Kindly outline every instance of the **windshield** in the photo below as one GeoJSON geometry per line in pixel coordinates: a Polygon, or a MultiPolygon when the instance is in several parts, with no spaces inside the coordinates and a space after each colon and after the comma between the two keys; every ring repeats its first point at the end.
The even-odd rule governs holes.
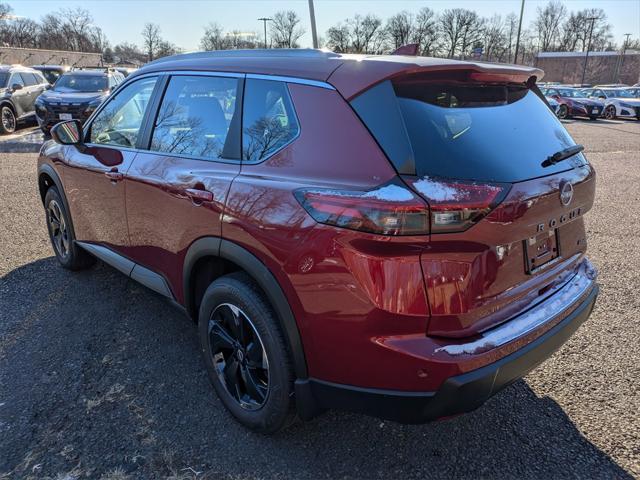
{"type": "Polygon", "coordinates": [[[0,72],[0,88],[4,88],[8,85],[7,84],[9,78],[9,74],[5,72],[0,72]]]}
{"type": "Polygon", "coordinates": [[[82,75],[64,74],[58,79],[54,87],[54,90],[64,92],[94,92],[103,91],[108,89],[108,84],[106,76],[100,75],[82,75]]]}
{"type": "Polygon", "coordinates": [[[583,92],[578,90],[568,89],[558,89],[560,96],[565,97],[569,97],[578,98],[583,97],[585,96],[583,92]]]}
{"type": "Polygon", "coordinates": [[[634,96],[631,91],[624,89],[617,89],[615,90],[609,90],[605,91],[606,95],[609,97],[633,98],[634,98],[634,96]]]}

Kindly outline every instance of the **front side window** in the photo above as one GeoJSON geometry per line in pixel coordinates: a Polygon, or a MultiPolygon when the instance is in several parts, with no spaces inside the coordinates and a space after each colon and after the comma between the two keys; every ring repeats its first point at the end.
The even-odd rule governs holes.
{"type": "Polygon", "coordinates": [[[146,78],[134,82],[126,87],[113,97],[98,114],[92,123],[90,129],[90,143],[128,147],[135,147],[142,124],[143,119],[156,82],[156,78],[146,78]]]}
{"type": "Polygon", "coordinates": [[[155,122],[151,145],[151,150],[160,152],[215,159],[232,157],[227,152],[234,151],[233,140],[228,134],[236,109],[236,98],[239,80],[235,78],[207,76],[172,76],[164,96],[155,122]]]}
{"type": "Polygon", "coordinates": [[[18,73],[13,73],[10,80],[10,86],[16,85],[16,84],[20,85],[24,87],[26,85],[25,84],[20,74],[18,73]]]}
{"type": "Polygon", "coordinates": [[[253,79],[247,79],[245,86],[243,118],[243,133],[242,137],[243,149],[243,160],[258,161],[265,159],[290,142],[296,137],[299,131],[299,126],[286,84],[278,81],[253,79]]]}

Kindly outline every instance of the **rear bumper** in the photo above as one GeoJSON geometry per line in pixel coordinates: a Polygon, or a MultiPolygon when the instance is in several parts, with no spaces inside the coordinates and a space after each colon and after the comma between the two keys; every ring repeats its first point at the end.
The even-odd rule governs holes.
{"type": "Polygon", "coordinates": [[[373,389],[337,384],[316,379],[300,380],[296,381],[296,395],[298,403],[298,412],[302,419],[309,419],[323,409],[332,408],[367,414],[376,417],[404,423],[423,423],[440,418],[472,411],[482,405],[486,400],[499,391],[522,377],[545,360],[563,344],[589,316],[594,306],[598,293],[598,287],[594,281],[586,295],[582,296],[578,304],[570,313],[539,337],[510,354],[492,363],[472,371],[446,379],[436,392],[413,392],[373,389]]]}

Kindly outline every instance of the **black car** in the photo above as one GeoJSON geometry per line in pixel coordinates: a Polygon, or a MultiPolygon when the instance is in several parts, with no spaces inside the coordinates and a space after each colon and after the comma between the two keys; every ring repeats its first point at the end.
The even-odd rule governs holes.
{"type": "Polygon", "coordinates": [[[40,127],[44,133],[48,134],[52,126],[61,121],[68,120],[77,120],[84,122],[102,102],[125,78],[122,74],[112,69],[99,70],[95,69],[86,69],[84,70],[72,70],[61,75],[52,88],[38,97],[36,101],[36,116],[40,127]]]}
{"type": "Polygon", "coordinates": [[[31,67],[41,72],[50,84],[53,85],[61,75],[65,73],[71,69],[71,67],[64,65],[35,65],[31,67]]]}
{"type": "Polygon", "coordinates": [[[34,102],[39,95],[48,88],[49,84],[45,79],[40,72],[27,67],[20,66],[0,65],[0,134],[5,134],[14,133],[19,121],[26,120],[33,116],[35,111],[34,102]]]}

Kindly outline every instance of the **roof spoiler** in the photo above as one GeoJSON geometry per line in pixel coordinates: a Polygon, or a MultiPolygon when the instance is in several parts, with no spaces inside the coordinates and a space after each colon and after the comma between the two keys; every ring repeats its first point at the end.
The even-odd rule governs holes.
{"type": "Polygon", "coordinates": [[[413,56],[417,56],[419,51],[419,43],[412,43],[410,44],[406,44],[401,46],[391,53],[391,55],[400,55],[413,56]]]}

